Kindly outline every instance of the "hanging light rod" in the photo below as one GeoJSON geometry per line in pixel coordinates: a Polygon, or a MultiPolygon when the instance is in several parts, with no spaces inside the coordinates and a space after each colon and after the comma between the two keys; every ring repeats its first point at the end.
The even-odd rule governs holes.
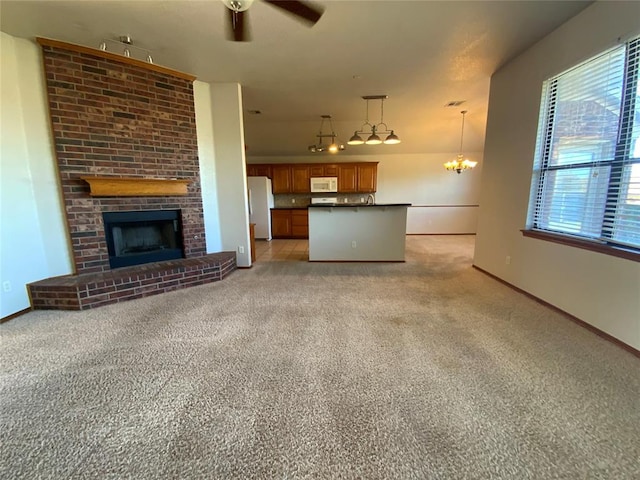
{"type": "Polygon", "coordinates": [[[397,144],[401,142],[398,136],[384,123],[383,114],[384,114],[383,110],[384,100],[389,97],[386,95],[367,95],[361,97],[367,102],[366,113],[366,119],[364,124],[363,124],[358,131],[357,129],[347,143],[350,145],[360,145],[365,144],[369,145],[386,144],[397,144]],[[369,123],[369,100],[381,100],[381,107],[380,122],[376,124],[369,123]],[[378,134],[387,135],[386,139],[383,142],[378,134]],[[366,142],[360,135],[368,135],[366,142]],[[365,131],[366,127],[368,127],[369,131],[365,131]]]}
{"type": "Polygon", "coordinates": [[[345,149],[345,145],[340,143],[336,143],[335,139],[337,136],[334,131],[332,123],[332,119],[331,115],[321,115],[322,118],[319,132],[316,136],[319,140],[318,144],[310,145],[308,148],[309,152],[314,153],[319,153],[327,151],[330,153],[334,154],[345,149]],[[323,133],[323,128],[325,120],[328,120],[331,131],[332,132],[327,134],[323,133]],[[323,144],[323,139],[330,138],[332,142],[329,144],[323,144]]]}
{"type": "Polygon", "coordinates": [[[388,99],[388,95],[367,95],[360,97],[365,100],[381,100],[388,99]]]}

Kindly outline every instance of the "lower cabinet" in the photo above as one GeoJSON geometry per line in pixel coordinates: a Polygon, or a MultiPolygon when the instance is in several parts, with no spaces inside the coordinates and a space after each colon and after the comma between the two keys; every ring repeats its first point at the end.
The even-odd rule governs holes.
{"type": "Polygon", "coordinates": [[[297,238],[308,238],[309,234],[308,219],[308,209],[297,209],[291,210],[292,226],[292,237],[297,238]]]}
{"type": "Polygon", "coordinates": [[[308,238],[308,213],[307,209],[271,209],[272,238],[308,238]]]}

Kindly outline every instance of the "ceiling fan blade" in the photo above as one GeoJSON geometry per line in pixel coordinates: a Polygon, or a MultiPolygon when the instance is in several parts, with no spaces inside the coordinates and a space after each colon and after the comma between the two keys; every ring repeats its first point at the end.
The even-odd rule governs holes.
{"type": "Polygon", "coordinates": [[[267,3],[297,17],[298,19],[303,20],[313,25],[320,19],[325,9],[313,6],[308,2],[303,1],[283,0],[263,0],[267,3]]]}
{"type": "Polygon", "coordinates": [[[230,40],[243,42],[250,41],[250,37],[248,25],[248,11],[240,11],[238,12],[228,9],[228,37],[230,40]]]}

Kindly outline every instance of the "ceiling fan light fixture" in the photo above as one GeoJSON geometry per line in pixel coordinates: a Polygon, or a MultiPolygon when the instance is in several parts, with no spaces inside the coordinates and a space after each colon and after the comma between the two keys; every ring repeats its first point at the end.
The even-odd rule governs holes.
{"type": "MultiPolygon", "coordinates": [[[[227,25],[228,25],[227,32],[228,39],[237,42],[245,42],[250,41],[250,30],[248,18],[249,10],[254,0],[221,0],[228,10],[227,25]]],[[[263,0],[264,3],[281,11],[293,17],[308,26],[313,26],[319,21],[324,12],[324,8],[316,6],[310,2],[302,0],[263,0]]]]}
{"type": "Polygon", "coordinates": [[[249,9],[254,0],[221,0],[224,5],[231,10],[237,12],[245,11],[249,9]]]}

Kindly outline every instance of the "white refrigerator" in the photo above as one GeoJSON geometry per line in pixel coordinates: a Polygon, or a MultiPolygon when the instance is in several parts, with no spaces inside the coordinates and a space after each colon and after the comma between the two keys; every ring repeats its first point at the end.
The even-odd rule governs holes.
{"type": "Polygon", "coordinates": [[[248,182],[249,214],[250,223],[255,223],[255,238],[270,240],[272,239],[271,230],[271,213],[270,209],[274,207],[274,199],[272,191],[271,179],[267,177],[256,177],[252,176],[247,178],[248,182]]]}

